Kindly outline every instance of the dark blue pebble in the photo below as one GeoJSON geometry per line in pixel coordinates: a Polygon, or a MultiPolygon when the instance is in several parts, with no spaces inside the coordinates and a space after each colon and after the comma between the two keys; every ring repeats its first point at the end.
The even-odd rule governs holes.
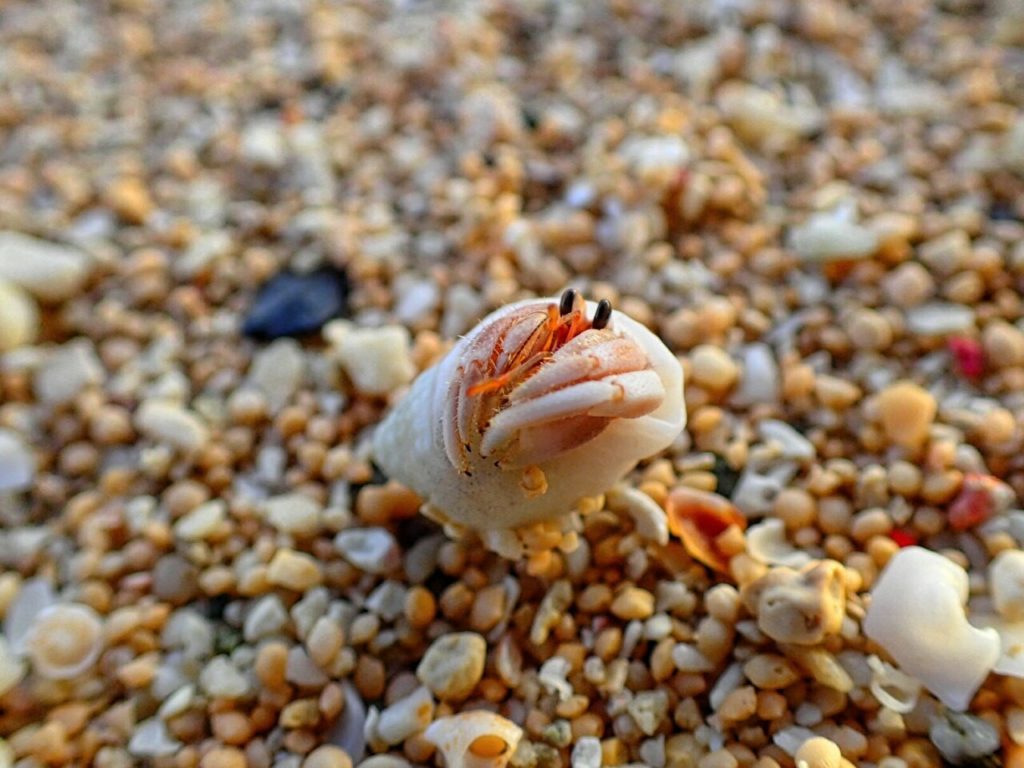
{"type": "Polygon", "coordinates": [[[344,272],[331,268],[322,268],[307,274],[281,273],[272,278],[262,286],[244,322],[243,331],[246,335],[266,339],[309,334],[319,331],[328,320],[346,315],[348,310],[347,301],[349,289],[348,279],[344,272]]]}

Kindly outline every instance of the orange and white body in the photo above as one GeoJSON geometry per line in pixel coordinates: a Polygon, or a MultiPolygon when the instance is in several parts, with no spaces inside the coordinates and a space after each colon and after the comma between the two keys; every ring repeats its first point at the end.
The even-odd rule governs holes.
{"type": "MultiPolygon", "coordinates": [[[[378,429],[374,443],[375,459],[385,473],[416,491],[426,500],[430,514],[455,529],[469,528],[482,533],[508,531],[561,518],[573,511],[579,499],[604,493],[640,460],[666,449],[685,427],[682,370],[677,358],[645,327],[605,303],[587,303],[574,291],[567,291],[560,300],[528,300],[507,306],[486,317],[435,366],[423,373],[378,429]]],[[[483,535],[485,541],[496,542],[495,535],[483,535]]]]}

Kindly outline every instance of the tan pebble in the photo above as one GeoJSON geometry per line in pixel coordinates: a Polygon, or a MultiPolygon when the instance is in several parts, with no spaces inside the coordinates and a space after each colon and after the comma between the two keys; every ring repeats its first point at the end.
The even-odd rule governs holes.
{"type": "Polygon", "coordinates": [[[1010,368],[1024,365],[1024,334],[1012,324],[1002,320],[993,320],[986,325],[982,333],[982,343],[985,354],[986,363],[990,366],[996,368],[1010,368]]]}
{"type": "Polygon", "coordinates": [[[367,525],[383,525],[393,520],[402,519],[414,516],[419,511],[422,501],[414,492],[393,480],[381,486],[369,485],[362,488],[357,496],[355,508],[356,514],[367,525]]]}
{"type": "Polygon", "coordinates": [[[622,620],[645,619],[653,615],[655,602],[654,595],[646,590],[631,586],[620,590],[613,600],[610,609],[611,613],[622,620]]]}
{"type": "Polygon", "coordinates": [[[895,493],[907,497],[911,497],[917,494],[922,482],[922,474],[920,469],[915,465],[905,461],[896,461],[888,468],[888,481],[890,489],[895,493]]]}
{"type": "Polygon", "coordinates": [[[735,756],[727,749],[719,749],[719,750],[709,753],[700,758],[697,763],[697,768],[738,768],[739,763],[735,756]]]}
{"type": "Polygon", "coordinates": [[[885,277],[882,282],[883,290],[889,302],[895,306],[902,308],[908,308],[917,306],[933,296],[935,292],[935,281],[927,269],[921,263],[910,261],[902,264],[885,277]]]}
{"type": "Polygon", "coordinates": [[[741,596],[748,611],[755,616],[760,630],[777,642],[811,645],[819,644],[828,635],[839,631],[845,611],[845,589],[842,565],[834,561],[813,561],[799,571],[783,567],[774,568],[759,579],[741,589],[741,596]]]}
{"type": "Polygon", "coordinates": [[[730,692],[721,704],[716,713],[727,723],[736,723],[747,719],[755,714],[757,705],[757,697],[755,689],[751,686],[743,686],[730,692]]]}
{"type": "Polygon", "coordinates": [[[156,673],[158,664],[158,656],[148,654],[121,666],[117,671],[117,679],[128,688],[137,689],[147,686],[153,679],[156,673]]]}
{"type": "Polygon", "coordinates": [[[214,736],[220,741],[227,745],[234,746],[242,746],[249,742],[253,734],[253,729],[248,717],[242,713],[237,711],[216,712],[210,716],[211,728],[214,736]]]}
{"type": "Polygon", "coordinates": [[[735,383],[738,376],[738,366],[726,352],[720,348],[712,345],[705,344],[697,347],[690,353],[690,360],[692,375],[692,382],[713,392],[719,393],[727,391],[735,383]]]}
{"type": "Polygon", "coordinates": [[[120,217],[132,224],[143,224],[153,209],[154,205],[148,190],[140,178],[134,177],[123,177],[116,180],[107,187],[104,193],[104,200],[120,217]]]}
{"type": "Polygon", "coordinates": [[[339,747],[328,745],[323,745],[315,749],[307,755],[302,764],[302,768],[352,768],[353,764],[349,754],[339,747]]]}
{"type": "Polygon", "coordinates": [[[288,648],[282,642],[270,642],[260,647],[255,664],[255,672],[262,685],[272,690],[280,690],[286,687],[285,677],[287,664],[288,648]]]}
{"type": "Polygon", "coordinates": [[[805,741],[798,749],[794,757],[797,768],[840,768],[842,759],[841,751],[835,743],[823,737],[814,737],[805,741]]]}
{"type": "Polygon", "coordinates": [[[838,377],[821,374],[815,377],[815,392],[816,396],[823,406],[837,411],[847,409],[861,398],[861,389],[854,384],[838,377]]]}
{"type": "Polygon", "coordinates": [[[417,585],[412,587],[406,592],[404,613],[406,618],[413,627],[419,629],[426,627],[434,620],[436,613],[436,601],[432,593],[424,587],[417,585]]]}
{"type": "Polygon", "coordinates": [[[464,699],[470,694],[482,677],[487,646],[483,637],[478,634],[470,632],[460,632],[444,635],[433,642],[424,655],[416,671],[417,678],[425,685],[442,701],[456,701],[464,699]]]}
{"type": "Polygon", "coordinates": [[[476,594],[470,613],[469,624],[474,630],[482,633],[491,630],[501,619],[505,610],[507,596],[504,585],[496,584],[484,588],[476,594]]]}
{"type": "Polygon", "coordinates": [[[277,550],[267,569],[267,579],[272,584],[296,591],[303,592],[321,583],[323,578],[319,563],[309,555],[288,549],[277,550]]]}
{"type": "Polygon", "coordinates": [[[306,639],[306,647],[312,661],[322,668],[326,668],[337,655],[344,642],[344,633],[336,621],[326,616],[322,616],[315,622],[306,639]]]}
{"type": "Polygon", "coordinates": [[[353,682],[364,699],[374,699],[379,698],[383,695],[386,684],[386,670],[382,660],[363,654],[358,659],[353,675],[353,682]]]}
{"type": "Polygon", "coordinates": [[[915,450],[921,446],[927,438],[937,410],[937,404],[933,395],[915,383],[908,381],[901,381],[888,386],[877,395],[876,401],[879,420],[889,440],[893,443],[909,450],[915,450]]]}
{"type": "Polygon", "coordinates": [[[278,723],[285,728],[302,728],[312,726],[319,722],[320,714],[317,699],[300,699],[289,703],[283,708],[278,723]]]}
{"type": "Polygon", "coordinates": [[[817,516],[816,502],[813,496],[804,489],[788,487],[781,490],[776,496],[773,502],[773,516],[783,520],[788,530],[796,530],[812,524],[817,516]]]}
{"type": "Polygon", "coordinates": [[[763,653],[751,657],[743,666],[744,673],[749,681],[760,689],[773,690],[787,687],[798,680],[800,676],[789,660],[779,654],[763,653]]]}
{"type": "Polygon", "coordinates": [[[853,313],[847,324],[846,329],[851,342],[857,349],[866,350],[883,350],[889,347],[893,339],[893,333],[892,328],[885,316],[872,309],[862,308],[853,313]]]}
{"type": "Polygon", "coordinates": [[[1007,443],[1014,438],[1017,430],[1016,421],[1012,412],[1005,408],[997,407],[985,412],[977,429],[978,436],[986,447],[994,448],[1007,443]]]}

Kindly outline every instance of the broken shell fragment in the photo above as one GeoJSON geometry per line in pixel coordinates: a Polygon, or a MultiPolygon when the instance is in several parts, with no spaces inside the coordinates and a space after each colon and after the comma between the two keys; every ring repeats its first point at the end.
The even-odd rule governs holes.
{"type": "Polygon", "coordinates": [[[463,712],[434,721],[423,733],[424,738],[438,748],[444,757],[446,768],[502,768],[509,762],[523,734],[520,727],[503,717],[484,710],[463,712]]]}
{"type": "Polygon", "coordinates": [[[968,595],[968,577],[964,570],[941,555],[919,547],[905,547],[892,556],[871,591],[871,599],[863,624],[865,634],[883,648],[897,663],[903,671],[917,679],[951,709],[963,711],[1000,656],[1000,640],[995,629],[979,629],[968,623],[964,608],[968,595]]]}
{"type": "Polygon", "coordinates": [[[817,645],[828,635],[839,632],[845,613],[845,587],[843,566],[834,560],[811,561],[799,571],[784,567],[776,567],[741,589],[741,599],[747,608],[756,618],[759,629],[777,642],[801,645],[817,645]]]}
{"type": "Polygon", "coordinates": [[[798,568],[804,566],[812,559],[810,555],[794,547],[786,538],[784,521],[778,518],[768,518],[749,528],[746,537],[747,551],[755,560],[770,565],[777,565],[798,568]]]}
{"type": "MultiPolygon", "coordinates": [[[[374,456],[385,473],[417,492],[427,503],[424,511],[447,526],[449,533],[517,531],[531,524],[558,520],[571,514],[580,499],[603,494],[642,459],[666,449],[685,426],[682,369],[676,356],[647,328],[604,303],[587,303],[574,291],[567,291],[560,300],[526,300],[505,307],[488,316],[462,339],[437,365],[423,373],[375,432],[374,456]]],[[[502,553],[516,553],[505,535],[487,535],[484,542],[500,542],[502,553]]]]}
{"type": "Polygon", "coordinates": [[[719,572],[728,572],[730,555],[722,550],[718,542],[719,537],[734,525],[742,532],[746,527],[746,518],[734,505],[720,495],[680,485],[671,491],[666,501],[669,530],[680,538],[686,550],[693,558],[719,572]]]}

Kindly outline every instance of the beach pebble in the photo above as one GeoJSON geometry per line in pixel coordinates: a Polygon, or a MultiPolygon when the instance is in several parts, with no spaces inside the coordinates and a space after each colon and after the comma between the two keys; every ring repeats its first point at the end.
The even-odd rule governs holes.
{"type": "Polygon", "coordinates": [[[792,144],[801,137],[813,132],[820,125],[823,118],[821,112],[811,104],[803,105],[787,104],[774,92],[735,80],[724,84],[719,91],[717,101],[724,118],[745,141],[781,148],[792,144]]]}
{"type": "Polygon", "coordinates": [[[338,533],[334,540],[334,548],[349,562],[364,571],[376,574],[385,574],[393,570],[401,564],[401,550],[393,535],[384,528],[374,527],[346,529],[338,533]]]}
{"type": "Polygon", "coordinates": [[[27,666],[22,658],[15,654],[4,636],[0,634],[0,698],[21,682],[27,672],[27,666]]]}
{"type": "Polygon", "coordinates": [[[202,420],[197,414],[172,402],[156,399],[150,399],[143,402],[135,415],[134,422],[136,427],[141,433],[154,440],[187,452],[196,451],[208,442],[209,432],[202,420]]]}
{"type": "Polygon", "coordinates": [[[854,221],[852,207],[842,206],[832,211],[817,213],[811,216],[803,225],[793,228],[790,233],[790,244],[801,259],[811,262],[825,262],[865,258],[873,254],[878,248],[878,235],[871,229],[854,221]]]}
{"type": "Polygon", "coordinates": [[[159,558],[153,568],[153,592],[156,597],[175,605],[183,604],[195,596],[198,586],[198,569],[181,555],[171,554],[159,558]]]}
{"type": "Polygon", "coordinates": [[[75,339],[63,345],[52,352],[36,372],[33,381],[33,388],[37,398],[42,402],[51,406],[63,404],[71,401],[88,386],[101,384],[105,377],[105,371],[95,352],[92,342],[86,339],[75,339]]]}
{"type": "Polygon", "coordinates": [[[786,422],[775,419],[765,419],[758,424],[758,430],[762,440],[776,442],[781,448],[783,458],[799,461],[810,461],[816,457],[816,450],[813,444],[799,432],[786,422]]]}
{"type": "Polygon", "coordinates": [[[139,758],[154,758],[170,756],[180,751],[183,746],[181,742],[171,736],[164,721],[157,717],[153,717],[136,725],[128,744],[128,752],[132,755],[139,758]]]}
{"type": "Polygon", "coordinates": [[[1009,549],[1000,553],[989,565],[988,574],[989,589],[995,608],[1005,619],[1012,620],[1024,619],[1024,551],[1017,549],[1009,549]]]}
{"type": "Polygon", "coordinates": [[[911,332],[923,336],[937,336],[971,331],[975,325],[975,313],[972,308],[961,304],[938,302],[932,302],[909,309],[906,314],[907,329],[911,332]]]}
{"type": "Polygon", "coordinates": [[[576,741],[571,753],[570,762],[571,768],[599,768],[602,764],[602,757],[601,742],[596,737],[590,736],[584,736],[576,741]]]}
{"type": "Polygon", "coordinates": [[[0,279],[16,284],[43,302],[57,302],[67,299],[79,292],[88,278],[91,270],[91,259],[79,250],[68,246],[49,242],[14,231],[0,231],[0,279]]]}
{"type": "Polygon", "coordinates": [[[929,271],[920,263],[911,261],[903,263],[883,278],[881,283],[883,291],[888,301],[897,307],[906,308],[916,307],[926,301],[934,295],[935,289],[935,281],[929,271]]]}
{"type": "Polygon", "coordinates": [[[24,290],[12,282],[0,278],[0,353],[23,346],[32,344],[36,340],[39,329],[39,311],[34,299],[24,290]]]}
{"type": "Polygon", "coordinates": [[[705,344],[697,346],[690,354],[690,358],[692,374],[692,382],[713,392],[723,392],[729,389],[735,382],[739,373],[737,365],[727,353],[719,347],[705,344]]]}
{"type": "Polygon", "coordinates": [[[262,286],[243,323],[243,332],[247,335],[259,338],[273,339],[285,336],[297,336],[317,332],[331,319],[344,315],[348,309],[349,282],[344,272],[331,268],[324,268],[305,274],[281,272],[262,286]]]}
{"type": "Polygon", "coordinates": [[[22,491],[31,488],[36,472],[36,461],[32,451],[24,442],[18,434],[12,430],[0,428],[0,492],[22,491]]]}
{"type": "Polygon", "coordinates": [[[250,686],[246,675],[233,665],[226,656],[216,656],[207,663],[199,673],[199,684],[204,693],[213,698],[238,699],[247,696],[250,691],[250,686]]]}
{"type": "Polygon", "coordinates": [[[758,342],[747,345],[741,352],[743,370],[738,387],[731,397],[732,402],[738,406],[747,406],[774,403],[779,399],[781,381],[778,366],[771,349],[767,344],[758,342]]]}
{"type": "Polygon", "coordinates": [[[264,515],[269,523],[280,532],[300,536],[312,536],[318,531],[322,514],[322,506],[308,495],[297,493],[287,493],[267,499],[263,506],[264,515]]]}
{"type": "Polygon", "coordinates": [[[252,605],[245,619],[243,626],[243,636],[246,642],[253,643],[261,639],[281,633],[288,621],[289,616],[280,597],[274,593],[262,597],[252,605]]]}
{"type": "Polygon", "coordinates": [[[376,724],[376,733],[387,745],[397,745],[414,734],[419,733],[427,727],[433,718],[435,705],[430,690],[423,685],[416,690],[382,710],[376,724]]]}
{"type": "Polygon", "coordinates": [[[255,355],[246,382],[264,395],[271,413],[276,413],[289,401],[302,382],[305,372],[305,357],[299,344],[294,339],[280,339],[273,342],[255,355]]]}
{"type": "Polygon", "coordinates": [[[834,561],[826,560],[809,563],[798,571],[787,567],[776,567],[741,589],[741,598],[748,611],[756,618],[758,626],[765,635],[779,642],[801,645],[817,645],[828,635],[839,631],[845,611],[845,584],[842,565],[834,561]]]}
{"type": "Polygon", "coordinates": [[[952,230],[946,233],[921,244],[918,249],[918,256],[925,266],[935,274],[946,276],[953,274],[961,269],[970,254],[970,239],[964,230],[952,230]]]}
{"type": "Polygon", "coordinates": [[[308,754],[303,761],[301,768],[352,768],[353,764],[351,758],[347,752],[341,748],[333,745],[327,744],[318,747],[308,754]]]}
{"type": "Polygon", "coordinates": [[[280,169],[287,161],[287,147],[281,121],[273,118],[258,118],[250,122],[243,128],[239,142],[239,151],[243,161],[257,168],[272,169],[280,169]]]}
{"type": "Polygon", "coordinates": [[[267,580],[272,584],[299,592],[303,592],[321,583],[323,576],[320,566],[314,558],[307,554],[284,548],[278,550],[270,562],[267,569],[267,580]]]}
{"type": "Polygon", "coordinates": [[[1007,322],[1000,320],[995,320],[986,324],[982,334],[982,343],[986,360],[991,365],[996,368],[1006,368],[1024,365],[1024,332],[1007,322]]]}
{"type": "Polygon", "coordinates": [[[436,696],[443,701],[457,701],[467,698],[482,677],[487,646],[483,637],[473,632],[458,632],[444,635],[433,642],[424,655],[416,670],[416,676],[436,696]]]}
{"type": "Polygon", "coordinates": [[[1000,731],[986,719],[972,714],[960,712],[947,712],[934,718],[929,729],[929,738],[946,760],[953,765],[963,765],[978,761],[996,752],[1000,745],[1000,731]]]}
{"type": "Polygon", "coordinates": [[[199,505],[176,522],[173,528],[174,532],[177,537],[186,541],[200,541],[218,532],[225,521],[227,508],[225,502],[217,498],[199,505]]]}
{"type": "Polygon", "coordinates": [[[910,450],[915,450],[921,446],[927,438],[937,411],[937,404],[933,395],[917,384],[909,381],[900,381],[888,386],[877,395],[876,403],[880,422],[887,437],[894,444],[910,450]]]}
{"type": "Polygon", "coordinates": [[[339,322],[330,324],[325,330],[325,336],[331,344],[343,369],[359,392],[371,395],[384,395],[412,381],[416,371],[410,353],[410,334],[403,326],[389,326],[378,328],[359,328],[349,323],[339,322]]]}

